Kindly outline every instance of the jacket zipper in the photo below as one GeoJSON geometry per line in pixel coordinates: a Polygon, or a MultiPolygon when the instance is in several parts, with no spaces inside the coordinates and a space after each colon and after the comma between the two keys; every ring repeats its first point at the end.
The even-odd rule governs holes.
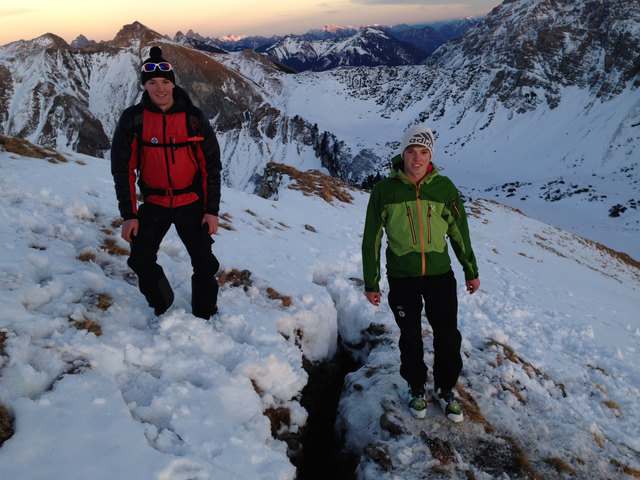
{"type": "MultiPolygon", "coordinates": [[[[166,120],[166,116],[163,112],[162,116],[163,122],[163,139],[165,158],[167,177],[168,184],[170,189],[174,188],[173,187],[170,175],[169,154],[167,153],[166,130],[167,123],[166,120]]],[[[170,199],[170,204],[169,208],[173,208],[173,197],[171,194],[170,199]]],[[[173,156],[172,148],[169,147],[170,155],[173,156]]]]}
{"type": "Polygon", "coordinates": [[[455,200],[456,199],[452,198],[452,202],[453,206],[457,213],[459,217],[460,218],[461,218],[461,214],[457,207],[456,202],[455,204],[455,200]]]}
{"type": "Polygon", "coordinates": [[[430,245],[431,241],[431,225],[430,221],[432,212],[432,208],[431,204],[428,204],[427,226],[428,228],[428,242],[430,245]]]}
{"type": "Polygon", "coordinates": [[[421,255],[422,267],[422,276],[426,275],[426,261],[425,254],[424,239],[423,222],[421,210],[419,190],[419,186],[416,186],[417,205],[420,234],[421,255]]]}
{"type": "Polygon", "coordinates": [[[411,232],[412,238],[414,245],[417,244],[416,234],[415,233],[415,229],[410,209],[410,207],[405,203],[408,218],[411,232]]]}

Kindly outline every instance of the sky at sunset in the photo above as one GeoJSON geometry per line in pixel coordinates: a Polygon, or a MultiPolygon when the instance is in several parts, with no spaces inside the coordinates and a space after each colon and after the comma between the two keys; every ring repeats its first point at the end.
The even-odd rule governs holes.
{"type": "Polygon", "coordinates": [[[329,24],[358,26],[375,24],[392,25],[401,23],[416,24],[486,14],[502,0],[304,0],[226,0],[222,1],[174,0],[137,1],[115,0],[100,3],[74,0],[24,0],[20,2],[0,0],[0,45],[23,39],[30,40],[46,33],[53,33],[70,42],[81,34],[91,40],[111,40],[124,25],[137,21],[162,34],[172,37],[179,31],[186,32],[190,29],[206,37],[215,37],[227,35],[281,35],[289,33],[300,34],[329,24]]]}

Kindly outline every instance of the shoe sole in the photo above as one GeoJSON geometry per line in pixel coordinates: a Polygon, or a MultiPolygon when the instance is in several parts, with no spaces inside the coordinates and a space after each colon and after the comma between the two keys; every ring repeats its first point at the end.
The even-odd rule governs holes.
{"type": "Polygon", "coordinates": [[[424,419],[426,416],[426,408],[422,410],[415,410],[410,407],[409,410],[413,417],[417,419],[424,419]]]}
{"type": "Polygon", "coordinates": [[[455,423],[459,423],[463,421],[464,419],[463,413],[458,414],[450,413],[444,415],[450,420],[455,423]]]}

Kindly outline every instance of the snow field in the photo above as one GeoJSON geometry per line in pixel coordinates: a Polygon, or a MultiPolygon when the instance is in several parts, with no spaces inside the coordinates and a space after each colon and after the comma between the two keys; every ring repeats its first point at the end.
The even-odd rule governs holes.
{"type": "MultiPolygon", "coordinates": [[[[458,265],[459,319],[465,364],[458,388],[468,419],[457,431],[432,403],[423,424],[407,416],[405,383],[399,375],[398,332],[386,302],[387,283],[382,281],[383,303],[378,309],[366,303],[361,286],[360,245],[367,195],[352,190],[353,203],[328,202],[281,186],[276,202],[224,187],[220,229],[213,248],[225,271],[248,271],[236,287],[232,281],[221,286],[218,316],[209,324],[190,315],[190,263],[173,229],[162,244],[159,258],[177,295],[174,306],[150,329],[152,314],[137,289],[122,254],[127,247],[117,234],[115,198],[107,161],[74,155],[64,164],[0,152],[0,284],[2,348],[0,358],[0,400],[15,417],[15,433],[0,449],[1,472],[22,478],[125,478],[192,479],[229,478],[294,479],[295,471],[277,434],[299,431],[307,415],[298,400],[307,380],[302,359],[323,360],[334,355],[339,336],[364,365],[347,376],[337,424],[349,447],[362,455],[359,478],[414,478],[444,468],[452,478],[463,478],[471,470],[479,479],[502,475],[495,464],[477,464],[488,450],[500,452],[502,464],[515,458],[515,445],[525,452],[533,469],[549,477],[564,463],[582,478],[620,477],[623,467],[637,471],[638,357],[640,326],[637,310],[638,272],[599,246],[491,201],[479,200],[466,205],[482,283],[478,294],[467,296],[458,265]],[[436,437],[454,444],[453,463],[446,467],[428,445],[436,437]],[[288,423],[270,424],[269,411],[288,411],[288,423]]],[[[429,328],[425,318],[425,356],[432,365],[429,328]]]]}
{"type": "Polygon", "coordinates": [[[345,237],[335,227],[335,205],[313,207],[315,202],[291,191],[292,198],[280,204],[225,188],[221,215],[226,225],[215,238],[214,250],[223,268],[249,269],[251,281],[243,287],[221,286],[219,315],[210,324],[190,315],[190,262],[173,228],[161,246],[159,258],[176,293],[175,305],[150,328],[151,312],[136,287],[125,262],[127,256],[107,254],[107,249],[127,248],[112,223],[118,216],[107,161],[76,156],[82,160],[56,164],[0,152],[3,254],[0,258],[3,310],[0,328],[6,335],[1,358],[0,400],[15,416],[15,434],[0,450],[1,471],[25,478],[44,478],[43,474],[69,478],[125,478],[218,478],[293,478],[295,471],[286,454],[286,443],[274,439],[266,410],[286,409],[289,423],[275,427],[296,433],[308,416],[298,401],[308,378],[302,367],[302,357],[319,362],[336,352],[336,313],[329,294],[312,280],[335,257],[345,256],[332,246],[345,237]],[[73,326],[87,320],[98,326],[98,336],[73,326]],[[280,207],[292,201],[303,210],[280,207]],[[303,228],[312,223],[314,232],[303,228]]]}

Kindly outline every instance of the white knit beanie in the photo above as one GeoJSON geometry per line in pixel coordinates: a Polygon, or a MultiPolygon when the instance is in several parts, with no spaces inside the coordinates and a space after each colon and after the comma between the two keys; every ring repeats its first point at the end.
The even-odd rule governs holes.
{"type": "Polygon", "coordinates": [[[428,148],[432,156],[434,152],[434,137],[432,132],[429,128],[421,126],[415,126],[408,129],[403,136],[401,146],[401,154],[403,154],[405,149],[411,145],[420,145],[428,148]]]}

